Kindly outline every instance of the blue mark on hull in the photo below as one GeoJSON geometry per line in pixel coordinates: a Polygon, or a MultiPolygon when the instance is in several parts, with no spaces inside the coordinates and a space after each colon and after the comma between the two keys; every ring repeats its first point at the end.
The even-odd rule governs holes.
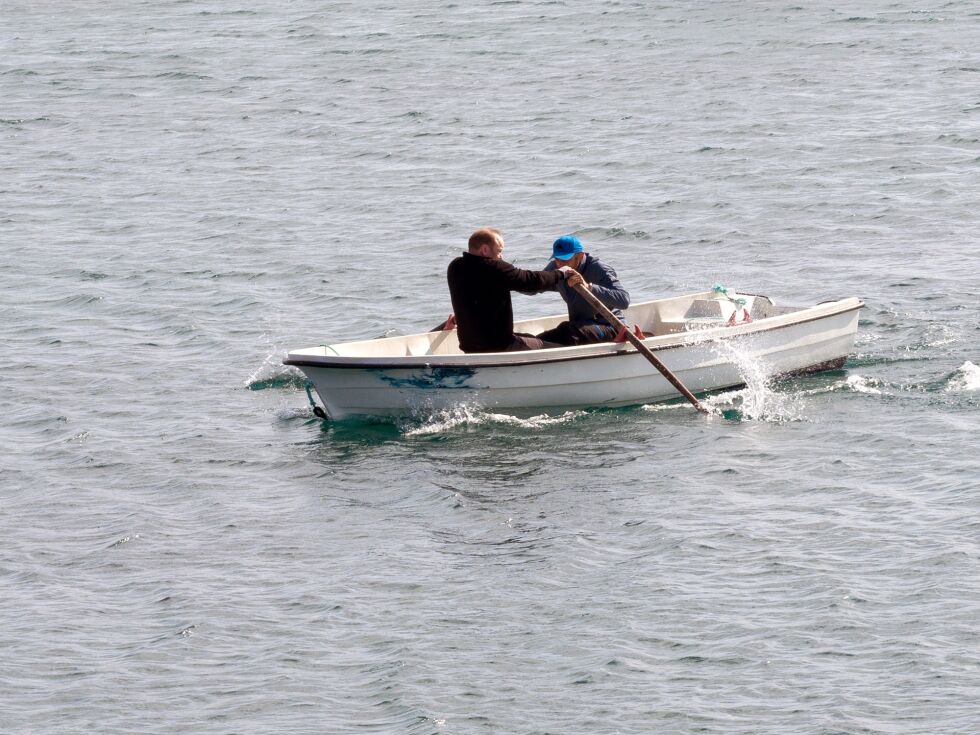
{"type": "Polygon", "coordinates": [[[471,368],[428,367],[412,371],[408,377],[401,378],[393,376],[389,369],[376,369],[380,380],[394,388],[427,390],[434,389],[451,389],[476,388],[466,382],[475,375],[476,370],[471,368]]]}

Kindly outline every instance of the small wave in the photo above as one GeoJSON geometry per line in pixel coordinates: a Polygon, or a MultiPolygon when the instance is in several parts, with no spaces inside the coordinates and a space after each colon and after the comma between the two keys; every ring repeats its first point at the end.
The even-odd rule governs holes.
{"type": "Polygon", "coordinates": [[[310,419],[315,418],[310,405],[300,406],[287,406],[281,407],[275,411],[275,418],[281,421],[291,421],[297,419],[310,419]]]}
{"type": "Polygon", "coordinates": [[[617,240],[646,240],[650,238],[650,233],[644,230],[639,229],[633,230],[621,227],[583,227],[575,230],[572,234],[594,241],[617,240]]]}
{"type": "Polygon", "coordinates": [[[859,353],[847,359],[845,367],[849,369],[864,367],[871,367],[913,362],[923,362],[928,360],[928,357],[910,356],[896,356],[896,357],[874,354],[867,354],[859,353]]]}
{"type": "Polygon", "coordinates": [[[925,330],[925,333],[921,339],[906,346],[905,349],[908,352],[937,348],[956,343],[962,338],[956,329],[946,324],[928,324],[925,330]]]}
{"type": "Polygon", "coordinates": [[[41,116],[40,117],[28,118],[0,118],[0,125],[18,126],[30,123],[39,122],[46,122],[51,119],[47,117],[41,116]]]}
{"type": "Polygon", "coordinates": [[[205,10],[199,11],[196,15],[205,17],[212,16],[254,16],[258,15],[258,12],[251,10],[244,10],[241,9],[237,10],[211,11],[205,10]]]}
{"type": "MultiPolygon", "coordinates": [[[[965,137],[958,134],[941,134],[935,139],[940,142],[967,145],[975,145],[980,144],[980,138],[974,137],[965,137]]],[[[980,69],[978,69],[974,71],[980,71],[980,69]]]]}
{"type": "Polygon", "coordinates": [[[117,548],[132,541],[140,539],[140,534],[136,533],[127,535],[111,543],[107,548],[117,548]]]}
{"type": "MultiPolygon", "coordinates": [[[[684,408],[689,407],[687,402],[680,403],[676,402],[668,403],[645,404],[641,406],[642,410],[650,412],[658,412],[666,410],[684,408]]],[[[706,401],[711,399],[705,399],[706,401]]]]}
{"type": "Polygon", "coordinates": [[[823,394],[838,392],[852,392],[873,395],[883,395],[882,387],[886,386],[885,382],[879,379],[855,374],[848,376],[844,379],[835,381],[829,384],[803,390],[798,393],[802,396],[815,396],[823,394]]]}
{"type": "Polygon", "coordinates": [[[980,367],[970,361],[966,361],[954,372],[947,376],[945,390],[947,392],[968,392],[980,389],[980,367]]]}
{"type": "Polygon", "coordinates": [[[957,342],[958,335],[954,329],[946,325],[937,325],[930,329],[927,335],[926,347],[938,347],[957,342]]]}
{"type": "Polygon", "coordinates": [[[86,293],[80,293],[74,295],[54,300],[46,303],[54,304],[60,306],[85,306],[98,303],[103,301],[104,297],[99,295],[86,293]]]}
{"type": "Polygon", "coordinates": [[[159,79],[184,80],[212,80],[213,77],[206,75],[201,75],[188,72],[172,71],[157,74],[152,78],[159,79]]]}
{"type": "Polygon", "coordinates": [[[420,426],[401,426],[404,436],[421,436],[445,433],[459,427],[469,427],[493,424],[514,426],[526,429],[536,429],[568,422],[586,414],[584,411],[569,411],[557,416],[544,414],[526,418],[505,414],[494,413],[479,406],[468,404],[459,404],[450,408],[439,411],[425,418],[420,426]]]}
{"type": "Polygon", "coordinates": [[[883,379],[855,374],[829,384],[801,391],[801,395],[810,396],[838,392],[849,392],[875,396],[893,396],[897,393],[969,392],[980,389],[980,367],[968,361],[941,380],[930,382],[899,383],[887,381],[883,379]]]}
{"type": "Polygon", "coordinates": [[[881,386],[881,382],[876,379],[858,375],[849,375],[844,382],[847,389],[854,392],[879,395],[883,392],[876,386],[881,386]]]}

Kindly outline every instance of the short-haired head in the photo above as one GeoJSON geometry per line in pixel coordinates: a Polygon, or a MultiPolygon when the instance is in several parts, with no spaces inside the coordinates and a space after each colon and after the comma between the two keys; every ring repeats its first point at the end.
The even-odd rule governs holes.
{"type": "Polygon", "coordinates": [[[470,252],[478,251],[484,246],[495,246],[501,237],[500,231],[495,228],[487,227],[476,230],[470,237],[468,243],[468,248],[470,252]]]}
{"type": "Polygon", "coordinates": [[[468,250],[470,254],[499,259],[502,254],[504,243],[500,231],[494,228],[487,227],[476,230],[470,237],[468,243],[468,250]]]}

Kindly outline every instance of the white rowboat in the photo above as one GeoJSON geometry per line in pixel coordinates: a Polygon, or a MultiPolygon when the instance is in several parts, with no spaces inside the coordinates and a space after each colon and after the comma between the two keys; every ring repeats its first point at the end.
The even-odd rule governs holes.
{"type": "MultiPolygon", "coordinates": [[[[629,343],[605,343],[531,351],[470,354],[460,352],[455,331],[441,331],[305,348],[290,352],[284,364],[299,367],[313,384],[330,418],[341,419],[353,416],[401,416],[443,409],[463,403],[514,412],[656,403],[679,398],[677,390],[629,343]]],[[[743,372],[747,360],[772,378],[808,374],[842,367],[854,343],[862,301],[852,297],[807,307],[777,306],[768,297],[748,294],[723,295],[707,292],[639,303],[626,310],[626,323],[638,325],[645,335],[643,343],[694,393],[741,386],[748,382],[743,372]],[[744,298],[744,307],[735,302],[744,298]]],[[[556,326],[567,317],[555,316],[515,322],[515,332],[536,334],[556,326]]]]}

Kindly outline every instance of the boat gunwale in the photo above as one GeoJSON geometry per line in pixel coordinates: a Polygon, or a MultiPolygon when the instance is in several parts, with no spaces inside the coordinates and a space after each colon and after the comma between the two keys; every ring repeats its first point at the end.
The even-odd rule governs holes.
{"type": "MultiPolygon", "coordinates": [[[[614,349],[608,349],[610,343],[596,343],[585,347],[593,348],[601,345],[607,349],[593,354],[578,352],[574,354],[554,355],[555,350],[531,350],[514,353],[501,352],[491,353],[471,353],[475,359],[447,362],[438,358],[457,358],[461,355],[421,355],[412,357],[436,358],[421,362],[404,362],[405,358],[378,357],[330,356],[317,357],[312,355],[294,359],[291,352],[282,363],[289,366],[345,369],[374,370],[462,369],[530,366],[629,355],[634,355],[637,351],[627,343],[616,344],[614,349]],[[528,356],[524,359],[503,361],[499,360],[479,360],[480,355],[499,356],[510,354],[528,356]],[[543,353],[543,357],[526,359],[543,353]]],[[[764,325],[765,320],[704,330],[703,334],[714,331],[732,330],[728,333],[711,336],[697,342],[681,341],[650,347],[655,352],[694,346],[764,332],[775,331],[863,309],[866,304],[858,298],[857,304],[802,319],[789,320],[784,324],[764,325]]],[[[798,314],[829,304],[850,301],[855,297],[824,302],[802,309],[798,314]]],[[[695,332],[681,332],[674,335],[658,335],[647,340],[673,336],[682,337],[699,333],[695,332]]]]}

